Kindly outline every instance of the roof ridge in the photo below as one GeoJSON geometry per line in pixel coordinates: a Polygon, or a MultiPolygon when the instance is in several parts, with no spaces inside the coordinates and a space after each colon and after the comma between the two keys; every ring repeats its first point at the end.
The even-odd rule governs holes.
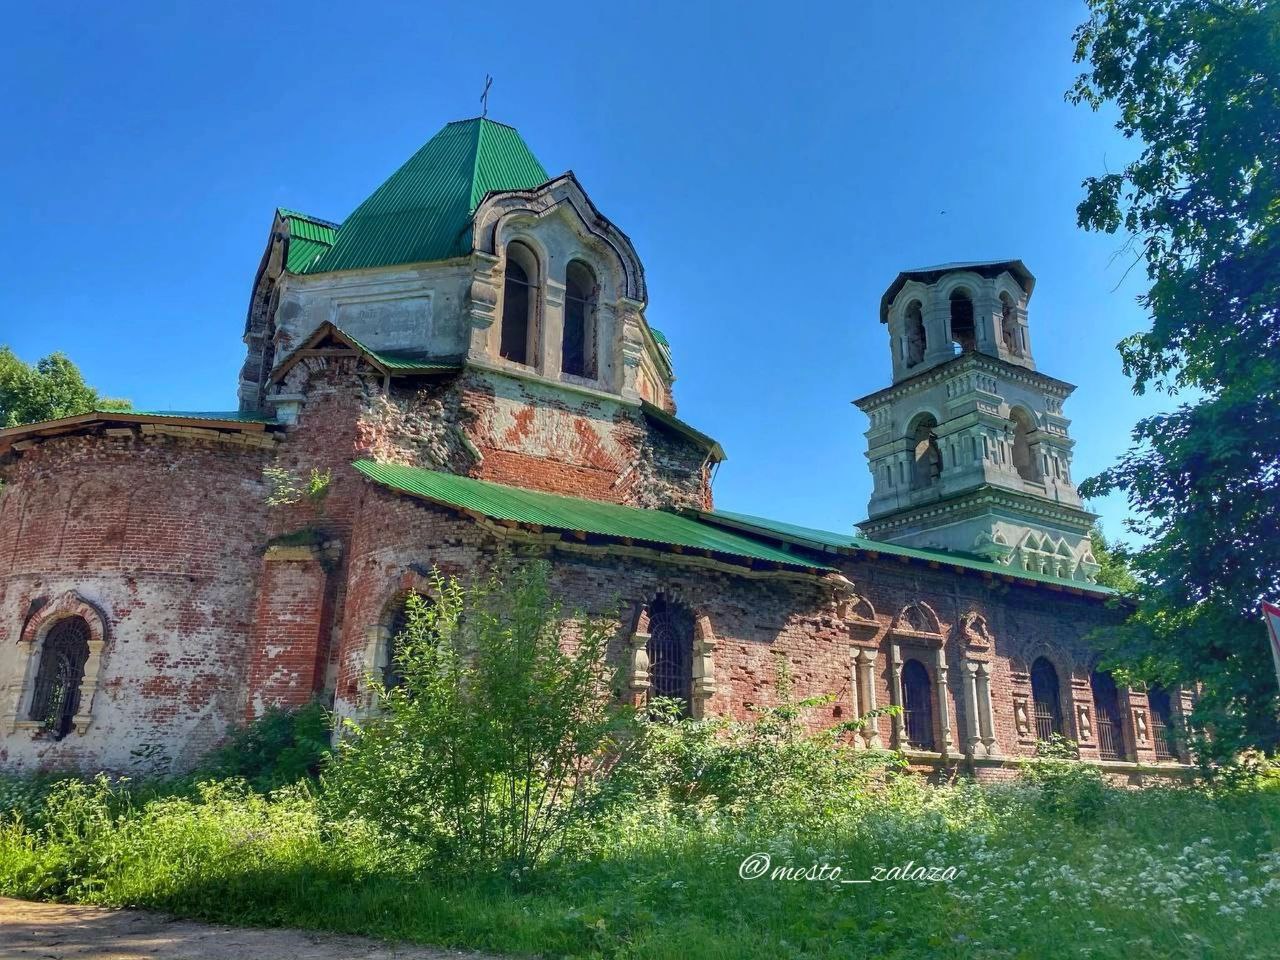
{"type": "Polygon", "coordinates": [[[485,123],[486,118],[482,116],[479,121],[473,146],[473,151],[469,189],[468,209],[473,214],[479,202],[476,194],[479,178],[479,172],[482,141],[484,137],[485,123]]]}

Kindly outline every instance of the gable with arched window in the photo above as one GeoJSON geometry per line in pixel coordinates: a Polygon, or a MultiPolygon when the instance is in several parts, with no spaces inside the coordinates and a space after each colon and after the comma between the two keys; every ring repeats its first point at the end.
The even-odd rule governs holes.
{"type": "Polygon", "coordinates": [[[561,355],[562,359],[561,368],[563,373],[588,379],[596,379],[596,314],[595,305],[597,285],[596,278],[591,268],[581,261],[573,259],[567,267],[561,355]]]}
{"type": "Polygon", "coordinates": [[[1061,735],[1063,731],[1060,686],[1057,670],[1049,660],[1043,656],[1037,658],[1031,666],[1031,678],[1032,694],[1037,740],[1048,741],[1055,735],[1061,735]]]}
{"type": "Polygon", "coordinates": [[[524,365],[533,365],[540,283],[540,274],[538,261],[532,250],[524,244],[513,241],[507,245],[502,307],[499,352],[502,358],[524,365]]]}

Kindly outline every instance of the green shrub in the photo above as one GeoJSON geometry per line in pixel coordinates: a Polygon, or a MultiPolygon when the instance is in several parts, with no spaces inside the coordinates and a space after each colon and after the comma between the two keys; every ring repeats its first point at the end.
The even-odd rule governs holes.
{"type": "Polygon", "coordinates": [[[1080,824],[1094,823],[1104,810],[1108,797],[1108,789],[1101,772],[1095,765],[1079,762],[1078,746],[1075,742],[1056,734],[1051,740],[1038,742],[1036,756],[1019,762],[1024,779],[1038,788],[1039,805],[1047,813],[1056,817],[1063,817],[1080,824]]]}
{"type": "Polygon", "coordinates": [[[225,744],[207,756],[200,765],[197,777],[216,778],[243,778],[255,789],[264,792],[304,780],[318,777],[322,764],[329,755],[331,723],[329,713],[315,701],[296,709],[270,709],[258,720],[232,730],[225,744]]]}
{"type": "Polygon", "coordinates": [[[349,723],[324,779],[324,795],[335,817],[355,814],[400,841],[414,844],[433,860],[456,868],[526,870],[560,849],[584,828],[589,805],[630,715],[612,697],[605,647],[614,627],[579,615],[573,623],[571,643],[563,644],[561,608],[548,592],[549,565],[537,560],[517,566],[502,562],[488,581],[465,590],[455,581],[437,578],[434,602],[409,597],[407,627],[394,646],[400,682],[391,689],[370,678],[377,694],[378,712],[360,723],[349,723]]]}

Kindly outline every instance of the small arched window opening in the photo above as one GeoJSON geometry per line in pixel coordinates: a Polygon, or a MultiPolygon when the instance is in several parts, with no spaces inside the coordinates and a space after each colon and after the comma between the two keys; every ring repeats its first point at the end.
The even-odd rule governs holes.
{"type": "Polygon", "coordinates": [[[1013,356],[1021,356],[1017,326],[1015,307],[1012,299],[1007,292],[1002,292],[1000,296],[1001,314],[1001,326],[1002,338],[1006,351],[1013,356]]]}
{"type": "Polygon", "coordinates": [[[1148,688],[1148,698],[1151,720],[1151,735],[1156,757],[1160,760],[1170,761],[1176,759],[1174,747],[1174,738],[1176,730],[1173,720],[1171,697],[1168,691],[1156,684],[1148,688]]]}
{"type": "Polygon", "coordinates": [[[1059,679],[1056,669],[1045,657],[1038,657],[1033,664],[1031,671],[1031,680],[1037,739],[1047,741],[1062,733],[1062,720],[1059,679]]]}
{"type": "Polygon", "coordinates": [[[968,293],[962,290],[954,290],[950,296],[950,324],[952,341],[959,347],[961,352],[969,352],[975,349],[975,316],[973,303],[968,293]]]}
{"type": "Polygon", "coordinates": [[[46,634],[42,647],[29,716],[31,720],[41,723],[59,740],[72,731],[75,714],[79,711],[81,687],[89,654],[90,627],[82,617],[74,616],[57,621],[46,634]]]}
{"type": "Polygon", "coordinates": [[[532,362],[531,340],[536,327],[537,295],[539,284],[537,259],[529,248],[514,242],[507,246],[500,342],[500,356],[508,360],[529,366],[532,362]]]}
{"type": "Polygon", "coordinates": [[[1109,673],[1095,672],[1091,675],[1091,686],[1094,702],[1100,757],[1105,760],[1120,760],[1126,757],[1126,753],[1122,719],[1123,715],[1120,708],[1119,695],[1114,679],[1109,673]]]}
{"type": "Polygon", "coordinates": [[[932,415],[924,415],[916,420],[910,436],[913,453],[912,489],[925,489],[934,484],[940,476],[942,467],[942,459],[935,432],[938,423],[932,415]]]}
{"type": "Polygon", "coordinates": [[[692,615],[660,594],[650,606],[649,638],[647,649],[649,660],[650,698],[668,698],[681,701],[683,705],[681,712],[683,716],[689,716],[692,699],[692,675],[694,624],[692,615]]]}
{"type": "Polygon", "coordinates": [[[578,261],[571,261],[567,268],[563,335],[562,340],[562,372],[576,376],[591,379],[596,379],[595,346],[596,340],[595,317],[596,279],[591,270],[584,264],[578,261]]]}
{"type": "Polygon", "coordinates": [[[397,603],[389,624],[386,642],[385,659],[382,671],[382,683],[388,690],[404,685],[405,679],[401,655],[407,642],[423,638],[414,634],[411,625],[416,627],[412,613],[411,597],[422,603],[421,609],[425,610],[433,604],[430,598],[418,593],[412,593],[405,596],[397,603]]]}
{"type": "Polygon", "coordinates": [[[927,670],[918,660],[910,659],[903,664],[901,679],[903,705],[904,728],[908,746],[914,749],[931,751],[935,749],[931,695],[931,686],[927,670]]]}
{"type": "Polygon", "coordinates": [[[911,367],[921,363],[927,350],[927,335],[923,319],[921,302],[913,301],[907,308],[905,315],[906,327],[906,366],[911,367]]]}
{"type": "Polygon", "coordinates": [[[1015,407],[1011,412],[1013,427],[1012,459],[1014,467],[1023,480],[1038,481],[1041,475],[1036,457],[1031,449],[1030,436],[1037,427],[1028,412],[1015,407]]]}

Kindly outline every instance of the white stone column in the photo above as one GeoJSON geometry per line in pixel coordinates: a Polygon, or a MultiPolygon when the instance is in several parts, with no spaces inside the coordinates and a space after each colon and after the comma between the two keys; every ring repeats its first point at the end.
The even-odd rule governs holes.
{"type": "Polygon", "coordinates": [[[902,687],[901,683],[902,661],[900,647],[897,643],[891,643],[890,648],[890,687],[892,703],[899,708],[893,717],[892,730],[892,744],[895,749],[902,749],[905,745],[905,719],[902,712],[904,707],[902,687]]]}
{"type": "Polygon", "coordinates": [[[979,713],[979,703],[977,677],[978,665],[975,661],[965,660],[963,664],[963,686],[965,705],[966,735],[965,752],[971,758],[982,755],[981,731],[979,713]]]}
{"type": "MultiPolygon", "coordinates": [[[[861,690],[859,698],[862,714],[877,710],[876,684],[874,672],[876,660],[876,651],[861,648],[856,654],[857,672],[861,682],[861,690]]],[[[861,732],[866,747],[876,749],[883,748],[879,730],[879,721],[877,717],[861,732]]]]}
{"type": "Polygon", "coordinates": [[[944,756],[950,754],[953,745],[948,704],[948,669],[946,663],[945,650],[940,646],[936,652],[935,671],[939,723],[941,735],[940,751],[944,756]]]}
{"type": "Polygon", "coordinates": [[[998,756],[999,751],[994,732],[994,720],[990,684],[990,668],[986,662],[978,662],[975,679],[979,714],[978,720],[979,734],[986,756],[998,756]]]}

